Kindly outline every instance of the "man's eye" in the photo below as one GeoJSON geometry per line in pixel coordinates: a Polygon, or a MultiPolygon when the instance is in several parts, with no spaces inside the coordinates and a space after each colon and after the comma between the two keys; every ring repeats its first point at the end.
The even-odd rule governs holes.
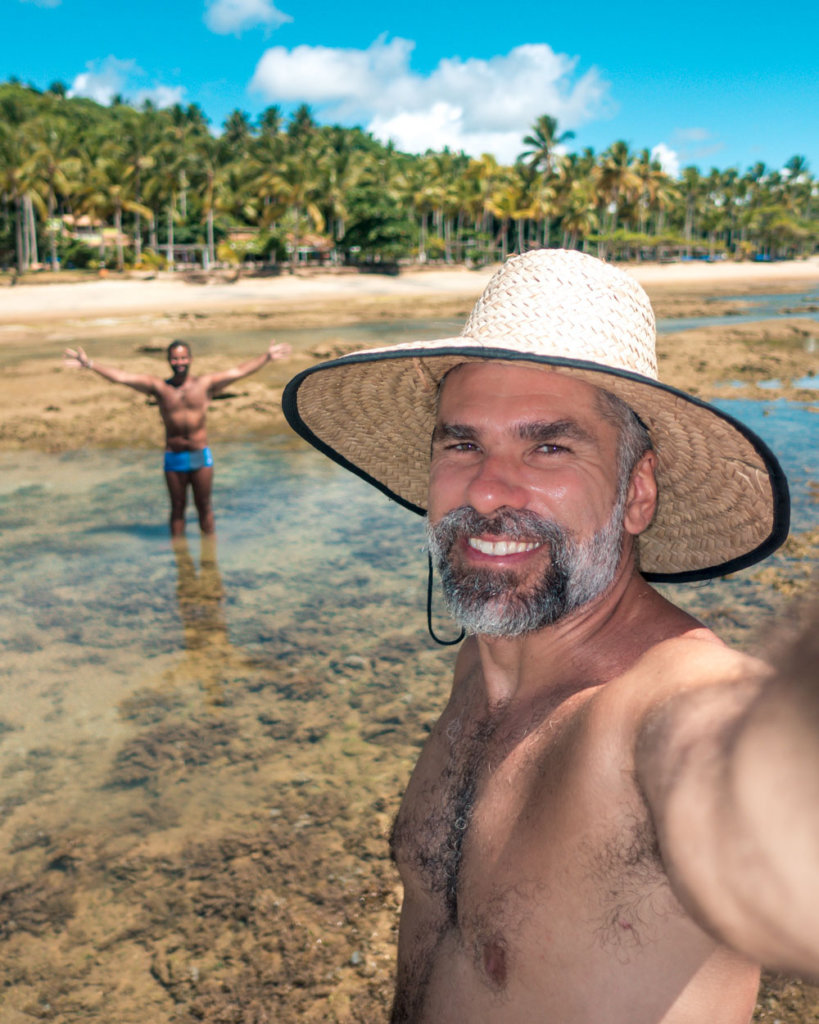
{"type": "Polygon", "coordinates": [[[562,453],[568,451],[568,449],[561,445],[553,443],[546,443],[538,446],[537,451],[552,454],[562,453]]]}
{"type": "Polygon", "coordinates": [[[455,442],[445,446],[447,451],[465,452],[478,451],[478,446],[473,442],[463,441],[461,442],[455,442]]]}

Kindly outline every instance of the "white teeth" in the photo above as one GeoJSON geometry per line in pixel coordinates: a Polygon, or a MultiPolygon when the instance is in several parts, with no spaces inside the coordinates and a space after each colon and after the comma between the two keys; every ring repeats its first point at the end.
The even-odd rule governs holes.
{"type": "Polygon", "coordinates": [[[510,555],[533,550],[540,547],[540,543],[532,542],[494,541],[487,541],[476,537],[472,537],[467,540],[470,547],[484,554],[498,556],[510,555]]]}

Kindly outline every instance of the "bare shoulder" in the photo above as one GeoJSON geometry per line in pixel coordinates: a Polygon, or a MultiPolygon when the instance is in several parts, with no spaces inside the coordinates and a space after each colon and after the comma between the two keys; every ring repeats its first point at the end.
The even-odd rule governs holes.
{"type": "Polygon", "coordinates": [[[629,684],[664,691],[712,684],[721,681],[728,681],[727,677],[742,674],[761,664],[758,660],[726,644],[706,627],[697,626],[678,636],[670,637],[649,648],[622,680],[625,685],[629,684]]]}
{"type": "Polygon", "coordinates": [[[598,720],[601,728],[611,729],[618,724],[629,747],[648,718],[658,709],[688,696],[700,703],[699,695],[720,695],[719,702],[745,701],[751,693],[755,693],[769,669],[764,662],[727,645],[705,627],[695,627],[680,635],[663,640],[651,647],[623,674],[601,688],[593,700],[592,719],[598,720]]]}

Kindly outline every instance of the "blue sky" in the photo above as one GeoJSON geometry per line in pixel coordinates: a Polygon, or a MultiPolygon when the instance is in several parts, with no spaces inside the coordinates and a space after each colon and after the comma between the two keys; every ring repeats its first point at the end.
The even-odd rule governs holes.
{"type": "Polygon", "coordinates": [[[568,148],[601,150],[621,138],[634,150],[655,149],[671,172],[692,162],[702,169],[736,167],[743,171],[758,161],[778,170],[795,153],[805,156],[815,177],[819,169],[819,3],[796,0],[781,5],[690,0],[685,4],[633,4],[541,0],[523,8],[488,2],[387,4],[380,0],[359,0],[355,5],[299,0],[147,0],[133,5],[95,0],[3,0],[0,80],[14,76],[41,89],[61,80],[75,93],[106,102],[117,92],[130,102],[199,103],[216,131],[236,107],[253,117],[274,103],[287,113],[300,103],[309,103],[318,121],[360,126],[410,152],[448,146],[477,155],[488,150],[507,163],[522,150],[520,140],[541,112],[557,116],[561,128],[576,132],[568,148]]]}

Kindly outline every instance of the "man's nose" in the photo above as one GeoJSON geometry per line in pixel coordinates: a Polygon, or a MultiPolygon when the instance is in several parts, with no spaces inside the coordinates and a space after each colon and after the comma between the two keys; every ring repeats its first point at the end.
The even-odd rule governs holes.
{"type": "Polygon", "coordinates": [[[469,504],[479,513],[488,514],[502,507],[521,509],[528,505],[529,493],[523,483],[519,470],[507,460],[498,456],[484,455],[469,482],[467,496],[469,504]]]}

